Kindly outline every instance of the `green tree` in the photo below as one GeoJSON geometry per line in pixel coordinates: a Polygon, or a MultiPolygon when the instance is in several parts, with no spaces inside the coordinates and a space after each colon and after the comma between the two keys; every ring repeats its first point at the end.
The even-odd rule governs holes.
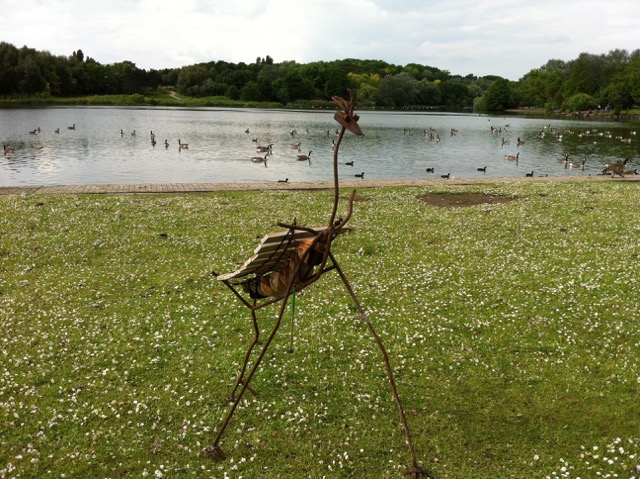
{"type": "Polygon", "coordinates": [[[415,104],[420,88],[417,80],[409,73],[405,72],[395,75],[387,75],[380,80],[378,91],[379,97],[379,101],[384,105],[392,105],[393,107],[400,108],[415,104]]]}
{"type": "Polygon", "coordinates": [[[489,87],[479,103],[478,106],[481,110],[496,112],[503,111],[511,105],[511,90],[508,79],[499,78],[492,83],[489,87]]]}

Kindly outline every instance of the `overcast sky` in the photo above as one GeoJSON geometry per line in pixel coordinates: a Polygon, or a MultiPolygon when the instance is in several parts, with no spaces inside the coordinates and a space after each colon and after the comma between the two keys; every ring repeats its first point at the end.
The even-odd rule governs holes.
{"type": "Polygon", "coordinates": [[[66,56],[79,49],[100,63],[107,64],[127,60],[144,69],[170,68],[217,60],[252,63],[259,57],[269,56],[277,63],[291,60],[301,63],[349,58],[379,60],[398,65],[417,63],[447,70],[453,74],[496,75],[515,80],[552,59],[573,60],[581,53],[605,54],[614,49],[636,50],[640,48],[640,3],[636,0],[594,0],[586,1],[540,0],[181,0],[0,0],[0,41],[66,56]]]}

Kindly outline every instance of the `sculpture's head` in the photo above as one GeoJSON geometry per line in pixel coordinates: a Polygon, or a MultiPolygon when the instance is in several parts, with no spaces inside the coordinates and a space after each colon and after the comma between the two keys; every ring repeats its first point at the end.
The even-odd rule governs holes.
{"type": "Polygon", "coordinates": [[[334,116],[335,120],[344,128],[359,136],[364,135],[358,124],[359,116],[353,112],[354,108],[354,96],[352,91],[348,89],[350,99],[348,102],[342,98],[337,96],[331,97],[342,109],[342,111],[337,111],[334,116]]]}

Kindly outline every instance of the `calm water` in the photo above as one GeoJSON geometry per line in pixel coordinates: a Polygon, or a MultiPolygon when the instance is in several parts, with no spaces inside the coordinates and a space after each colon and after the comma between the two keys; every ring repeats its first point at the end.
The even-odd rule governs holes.
{"type": "MultiPolygon", "coordinates": [[[[287,178],[291,181],[332,180],[332,143],[338,126],[331,111],[298,111],[266,110],[66,107],[62,108],[0,109],[0,140],[15,151],[0,157],[0,186],[150,183],[275,181],[287,178]],[[273,143],[273,153],[266,165],[252,162],[250,157],[262,155],[256,152],[256,146],[273,143]],[[297,160],[297,154],[312,152],[310,162],[297,160]],[[182,151],[178,147],[178,139],[190,146],[182,151]],[[291,148],[291,144],[301,142],[300,152],[291,148]],[[151,132],[155,134],[156,146],[151,144],[151,132]]],[[[630,168],[640,168],[638,159],[640,138],[635,135],[636,123],[514,117],[491,117],[468,114],[363,112],[359,122],[366,136],[359,138],[347,133],[341,149],[340,163],[354,162],[354,166],[341,165],[341,179],[353,179],[356,173],[365,172],[365,179],[394,179],[439,178],[443,173],[459,178],[496,177],[521,177],[533,171],[535,176],[593,175],[600,173],[605,163],[631,157],[630,168]],[[569,160],[579,162],[586,158],[584,170],[567,168],[556,157],[569,153],[569,160]],[[520,152],[517,163],[504,157],[520,152]],[[500,134],[492,134],[492,128],[503,130],[500,134]],[[486,174],[476,170],[486,166],[486,174]],[[525,143],[517,146],[518,137],[525,143]],[[451,137],[452,128],[458,133],[451,137]]]]}

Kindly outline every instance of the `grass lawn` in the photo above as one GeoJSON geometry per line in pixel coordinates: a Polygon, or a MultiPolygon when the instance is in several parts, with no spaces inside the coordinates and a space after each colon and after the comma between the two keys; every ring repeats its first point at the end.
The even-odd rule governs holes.
{"type": "MultiPolygon", "coordinates": [[[[411,465],[379,352],[334,273],[297,295],[293,354],[289,353],[291,321],[289,314],[252,383],[259,396],[247,394],[220,443],[229,460],[217,464],[203,454],[228,408],[224,400],[236,376],[252,333],[247,310],[210,272],[228,272],[244,261],[275,222],[293,220],[312,226],[325,224],[333,200],[331,191],[274,191],[162,195],[0,195],[0,478],[374,478],[398,478],[411,465]]],[[[388,349],[420,462],[436,479],[640,477],[640,194],[638,183],[602,182],[522,183],[359,190],[350,232],[336,240],[333,250],[388,349]],[[422,198],[435,193],[487,195],[512,199],[461,208],[433,207],[422,198]]],[[[262,313],[263,328],[268,331],[277,313],[275,307],[262,313]]]]}

